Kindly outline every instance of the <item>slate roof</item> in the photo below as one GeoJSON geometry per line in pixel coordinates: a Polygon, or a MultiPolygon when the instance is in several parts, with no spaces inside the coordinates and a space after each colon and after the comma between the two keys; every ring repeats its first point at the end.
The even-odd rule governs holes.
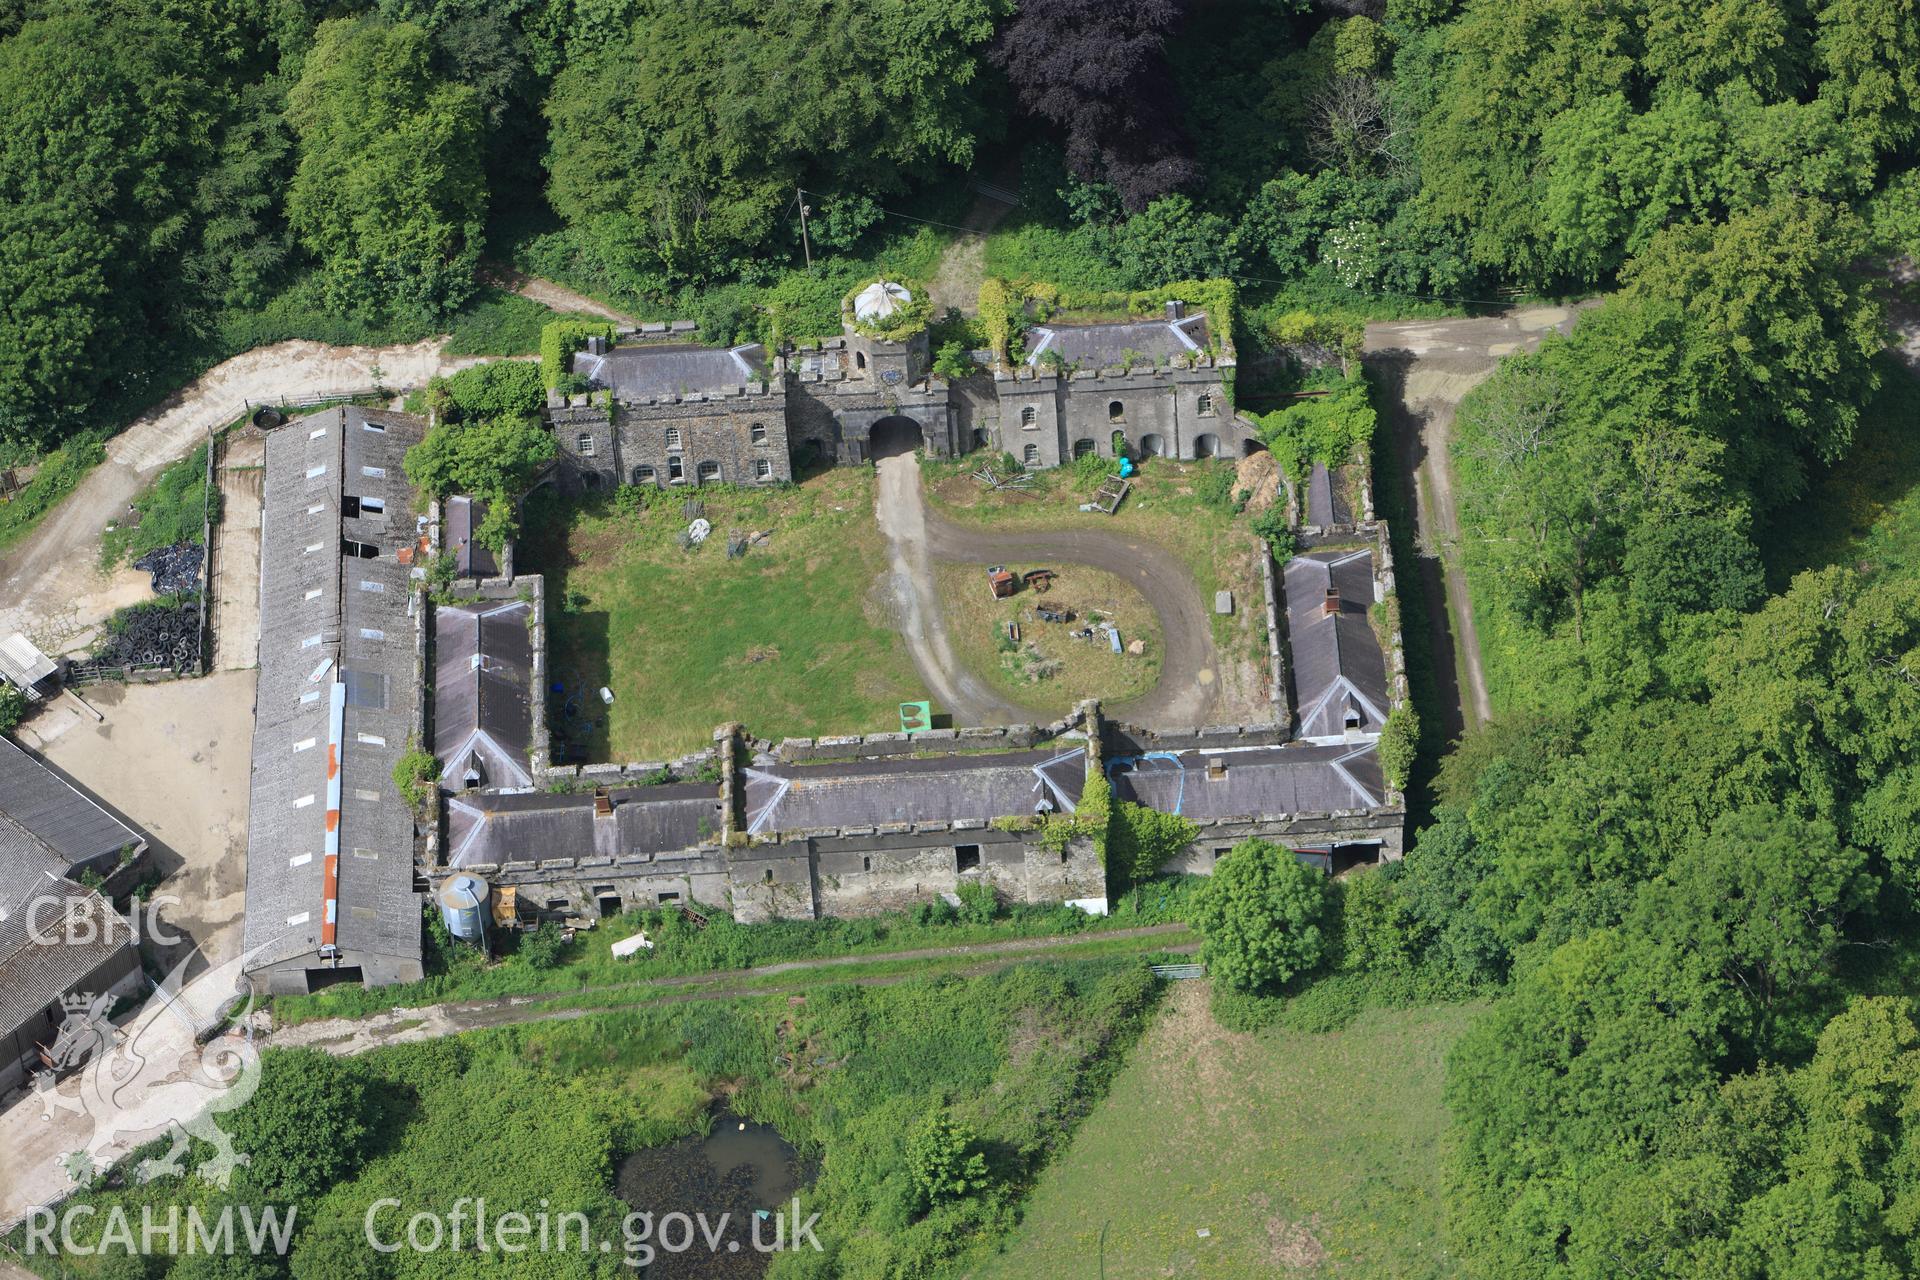
{"type": "Polygon", "coordinates": [[[445,545],[455,556],[457,577],[491,577],[499,575],[499,567],[493,551],[473,538],[474,530],[483,522],[488,512],[487,501],[462,495],[448,497],[444,505],[445,531],[445,545]]]}
{"type": "Polygon", "coordinates": [[[420,914],[413,876],[413,820],[392,782],[392,770],[418,723],[412,579],[420,534],[402,467],[404,452],[424,435],[425,421],[410,415],[348,407],[302,417],[273,432],[267,440],[262,515],[260,672],[256,696],[244,933],[250,971],[317,953],[321,943],[331,701],[336,681],[344,690],[336,944],[346,956],[359,952],[410,960],[420,955],[420,914]],[[344,516],[343,495],[361,499],[359,515],[344,516]],[[384,503],[384,510],[370,510],[365,498],[384,503]]]}
{"type": "Polygon", "coordinates": [[[1299,720],[1299,737],[1308,740],[1343,740],[1351,732],[1371,737],[1380,733],[1390,706],[1384,655],[1369,622],[1368,611],[1374,601],[1374,573],[1370,549],[1313,551],[1294,556],[1284,567],[1284,580],[1295,703],[1299,720]],[[1338,592],[1338,610],[1329,616],[1324,607],[1329,586],[1338,592]]]}
{"type": "Polygon", "coordinates": [[[1048,750],[919,758],[896,758],[820,764],[763,764],[746,770],[746,816],[748,833],[809,830],[901,822],[934,822],[1032,815],[1044,800],[1055,811],[1072,813],[1077,807],[1085,781],[1086,749],[1063,746],[1048,750]]]}
{"type": "Polygon", "coordinates": [[[145,835],[125,824],[9,739],[0,735],[0,908],[48,872],[59,877],[90,862],[116,856],[129,845],[144,849],[145,835]]]}
{"type": "Polygon", "coordinates": [[[9,1034],[38,1017],[119,952],[135,944],[134,930],[100,894],[65,879],[43,883],[30,906],[0,921],[0,1036],[9,1034]]]}
{"type": "Polygon", "coordinates": [[[1388,795],[1374,743],[1297,745],[1212,752],[1193,751],[1108,762],[1115,797],[1198,820],[1313,813],[1381,807],[1388,795]],[[1225,766],[1222,774],[1210,777],[1210,765],[1225,766]]]}
{"type": "Polygon", "coordinates": [[[1165,320],[1083,325],[1038,325],[1026,333],[1026,363],[1036,366],[1044,353],[1054,351],[1069,365],[1090,369],[1120,365],[1124,352],[1131,351],[1164,362],[1171,357],[1205,350],[1208,342],[1205,312],[1196,312],[1176,321],[1165,320]]]}
{"type": "Polygon", "coordinates": [[[673,853],[715,840],[724,827],[723,812],[718,785],[686,783],[612,789],[613,815],[597,819],[593,793],[462,794],[447,799],[448,861],[450,866],[463,867],[543,859],[673,853]]]}
{"type": "Polygon", "coordinates": [[[1328,472],[1326,462],[1316,462],[1308,476],[1308,523],[1324,529],[1333,524],[1353,524],[1355,513],[1349,510],[1337,484],[1338,472],[1328,472]]]}
{"type": "Polygon", "coordinates": [[[596,389],[612,389],[616,399],[624,400],[730,390],[761,380],[767,369],[766,348],[756,343],[725,349],[688,344],[638,344],[615,347],[601,355],[583,351],[574,356],[573,371],[589,378],[596,389]]]}
{"type": "Polygon", "coordinates": [[[533,648],[529,625],[532,607],[524,601],[512,600],[469,605],[439,605],[435,610],[436,675],[433,690],[434,755],[443,763],[442,786],[449,791],[470,787],[532,787],[531,765],[532,713],[531,697],[533,648]]]}

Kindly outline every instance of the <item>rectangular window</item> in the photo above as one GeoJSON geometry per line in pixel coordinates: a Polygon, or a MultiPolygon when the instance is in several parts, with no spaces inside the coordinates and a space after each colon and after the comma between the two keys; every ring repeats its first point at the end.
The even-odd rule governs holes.
{"type": "Polygon", "coordinates": [[[352,539],[342,538],[341,543],[342,553],[349,557],[367,559],[377,558],[380,550],[376,546],[352,539]]]}
{"type": "Polygon", "coordinates": [[[292,807],[297,809],[302,808],[309,807],[314,804],[316,798],[313,794],[309,794],[295,800],[292,807]]]}
{"type": "Polygon", "coordinates": [[[297,867],[310,864],[314,856],[310,853],[304,853],[290,858],[289,863],[289,867],[297,867]]]}
{"type": "Polygon", "coordinates": [[[386,426],[371,421],[367,421],[362,424],[365,431],[384,434],[387,430],[386,426]]]}
{"type": "Polygon", "coordinates": [[[683,460],[677,456],[671,456],[668,460],[668,478],[670,482],[677,482],[684,479],[684,467],[683,460]]]}
{"type": "Polygon", "coordinates": [[[316,440],[324,437],[327,433],[326,428],[322,427],[309,432],[309,440],[316,440]]]}
{"type": "Polygon", "coordinates": [[[353,792],[356,798],[363,801],[376,801],[380,799],[380,794],[376,791],[364,788],[358,788],[353,792]]]}
{"type": "Polygon", "coordinates": [[[358,518],[360,514],[360,500],[357,496],[347,495],[341,498],[341,517],[346,518],[358,518]]]}
{"type": "Polygon", "coordinates": [[[322,642],[323,636],[320,634],[315,634],[302,640],[302,648],[306,649],[318,646],[322,642]]]}
{"type": "Polygon", "coordinates": [[[304,924],[308,922],[310,918],[310,913],[306,912],[303,912],[287,917],[287,922],[289,926],[296,926],[304,924]]]}
{"type": "Polygon", "coordinates": [[[981,849],[979,845],[962,845],[955,847],[957,872],[966,872],[979,870],[981,863],[981,849]]]}
{"type": "Polygon", "coordinates": [[[294,752],[299,752],[311,749],[317,744],[317,739],[313,737],[309,737],[295,742],[292,748],[294,752]]]}
{"type": "Polygon", "coordinates": [[[305,593],[304,599],[311,600],[319,598],[323,593],[323,588],[313,588],[305,593]]]}
{"type": "Polygon", "coordinates": [[[771,462],[763,458],[755,461],[755,475],[757,480],[770,480],[773,474],[771,462]]]}
{"type": "Polygon", "coordinates": [[[362,744],[378,746],[386,746],[386,739],[382,736],[361,732],[356,735],[357,741],[362,744]]]}
{"type": "Polygon", "coordinates": [[[368,465],[361,468],[362,475],[371,478],[385,478],[387,473],[385,467],[372,466],[368,465]]]}
{"type": "Polygon", "coordinates": [[[361,514],[383,514],[385,510],[385,500],[381,498],[372,498],[368,497],[360,499],[361,514]]]}
{"type": "Polygon", "coordinates": [[[306,514],[312,515],[321,513],[324,509],[324,504],[315,503],[310,505],[306,509],[306,514]]]}
{"type": "Polygon", "coordinates": [[[361,580],[358,585],[359,589],[363,592],[376,593],[384,593],[384,584],[378,581],[366,580],[361,580]]]}
{"type": "Polygon", "coordinates": [[[323,543],[308,544],[304,549],[303,554],[309,554],[318,552],[322,550],[325,544],[323,543]]]}
{"type": "Polygon", "coordinates": [[[325,475],[327,469],[324,463],[310,468],[305,472],[307,479],[318,478],[325,475]]]}
{"type": "Polygon", "coordinates": [[[299,701],[303,704],[317,702],[321,693],[317,690],[304,692],[300,697],[299,701]]]}
{"type": "Polygon", "coordinates": [[[679,428],[670,427],[665,430],[665,447],[669,449],[679,449],[682,445],[682,434],[679,428]]]}
{"type": "Polygon", "coordinates": [[[595,441],[592,433],[582,432],[577,437],[577,452],[583,456],[593,456],[595,451],[595,441]]]}
{"type": "Polygon", "coordinates": [[[383,640],[385,637],[385,631],[375,628],[360,628],[359,633],[361,638],[369,640],[383,640]]]}

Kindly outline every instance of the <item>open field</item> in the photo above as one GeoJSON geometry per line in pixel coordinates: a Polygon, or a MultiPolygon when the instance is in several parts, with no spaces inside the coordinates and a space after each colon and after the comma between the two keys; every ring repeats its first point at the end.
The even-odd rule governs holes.
{"type": "Polygon", "coordinates": [[[1086,566],[1064,563],[1007,565],[1018,577],[1033,568],[1052,568],[1059,574],[1053,589],[1044,595],[1026,589],[1011,598],[995,599],[988,589],[985,565],[940,564],[935,570],[940,601],[957,657],[1008,698],[1044,718],[1057,717],[1085,698],[1096,697],[1111,706],[1148,692],[1159,679],[1163,646],[1159,622],[1144,596],[1117,576],[1086,566]],[[1087,627],[1089,612],[1116,625],[1123,643],[1145,642],[1144,654],[1115,653],[1103,632],[1086,639],[1072,639],[1069,633],[1087,627]],[[1075,615],[1070,623],[1047,623],[1036,618],[1034,609],[1044,603],[1068,606],[1075,615]],[[1004,639],[1009,621],[1019,625],[1020,644],[1004,639]],[[1035,673],[1048,670],[1054,673],[1035,679],[1035,673]]]}
{"type": "Polygon", "coordinates": [[[565,692],[550,695],[551,725],[592,760],[645,761],[683,753],[708,744],[715,726],[736,719],[758,734],[777,737],[896,730],[898,702],[923,697],[884,591],[875,589],[887,562],[873,515],[873,476],[867,469],[835,469],[790,488],[698,491],[714,534],[698,549],[682,550],[677,539],[690,522],[681,505],[690,492],[622,490],[622,497],[575,505],[538,497],[530,503],[517,566],[549,575],[550,674],[565,692]],[[726,557],[727,535],[733,531],[770,533],[738,560],[726,557]],[[604,685],[615,695],[609,708],[595,692],[604,685]]]}
{"type": "Polygon", "coordinates": [[[1212,1021],[1204,982],[1177,983],[1143,1040],[1065,1154],[1044,1174],[1006,1251],[972,1270],[973,1280],[1038,1280],[1043,1277],[1104,1275],[1109,1280],[1300,1275],[1367,1277],[1446,1277],[1461,1272],[1442,1242],[1444,1109],[1441,1100],[1444,1055],[1477,1013],[1473,1005],[1368,1011],[1343,1030],[1321,1034],[1281,1031],[1247,1035],[1228,1032],[1212,1021]]]}
{"type": "Polygon", "coordinates": [[[1888,356],[1879,362],[1883,385],[1864,410],[1850,451],[1823,474],[1813,477],[1807,498],[1778,520],[1760,539],[1771,590],[1782,591],[1795,573],[1832,564],[1862,565],[1873,571],[1910,572],[1920,565],[1920,429],[1920,380],[1900,362],[1888,356]]]}
{"type": "Polygon", "coordinates": [[[1216,722],[1268,719],[1272,714],[1264,667],[1266,638],[1255,540],[1245,520],[1201,500],[1195,483],[1205,469],[1232,465],[1223,461],[1183,462],[1155,457],[1136,475],[1131,493],[1113,517],[1080,512],[1077,506],[1088,499],[1068,466],[1035,473],[1029,490],[986,490],[970,474],[980,463],[973,458],[955,462],[925,462],[929,509],[956,522],[999,531],[1094,530],[1121,538],[1136,538],[1163,546],[1189,567],[1202,600],[1210,611],[1215,591],[1225,588],[1234,592],[1234,614],[1209,618],[1220,664],[1220,689],[1211,715],[1216,722]]]}

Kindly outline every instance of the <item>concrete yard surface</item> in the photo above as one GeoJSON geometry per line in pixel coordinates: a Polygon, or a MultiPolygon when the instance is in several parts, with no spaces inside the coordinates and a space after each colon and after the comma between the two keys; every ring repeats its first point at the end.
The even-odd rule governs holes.
{"type": "Polygon", "coordinates": [[[237,950],[243,902],[255,673],[241,670],[202,678],[138,685],[99,684],[82,687],[81,696],[105,717],[98,724],[63,697],[44,705],[18,732],[19,740],[150,837],[155,865],[167,876],[155,894],[179,899],[160,911],[165,926],[184,935],[184,941],[151,949],[157,960],[170,967],[195,944],[216,963],[237,950]]]}

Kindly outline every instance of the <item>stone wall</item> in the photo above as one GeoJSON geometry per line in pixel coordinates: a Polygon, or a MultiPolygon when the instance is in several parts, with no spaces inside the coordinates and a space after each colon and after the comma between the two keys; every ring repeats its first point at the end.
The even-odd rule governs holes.
{"type": "Polygon", "coordinates": [[[618,483],[667,485],[712,482],[747,485],[792,480],[785,385],[750,384],[737,394],[624,401],[616,407],[618,483]],[[718,476],[703,476],[702,466],[718,467],[718,476]],[[681,475],[674,479],[672,460],[678,458],[681,475]]]}
{"type": "Polygon", "coordinates": [[[1375,858],[1364,857],[1357,848],[1348,855],[1353,861],[1400,861],[1404,852],[1404,807],[1397,804],[1390,808],[1220,819],[1203,822],[1193,842],[1161,867],[1163,873],[1210,874],[1219,857],[1242,840],[1256,837],[1293,849],[1331,849],[1343,846],[1378,846],[1375,858]]]}

